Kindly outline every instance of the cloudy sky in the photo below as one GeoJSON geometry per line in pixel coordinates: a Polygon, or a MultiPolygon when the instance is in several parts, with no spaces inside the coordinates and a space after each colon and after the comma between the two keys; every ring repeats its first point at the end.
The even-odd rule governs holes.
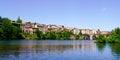
{"type": "Polygon", "coordinates": [[[115,28],[116,27],[120,27],[120,0],[0,0],[0,16],[5,17],[7,17],[13,20],[15,20],[20,16],[24,23],[28,21],[40,23],[47,24],[53,24],[62,25],[70,27],[84,28],[97,29],[105,30],[109,30],[109,31],[115,28]]]}

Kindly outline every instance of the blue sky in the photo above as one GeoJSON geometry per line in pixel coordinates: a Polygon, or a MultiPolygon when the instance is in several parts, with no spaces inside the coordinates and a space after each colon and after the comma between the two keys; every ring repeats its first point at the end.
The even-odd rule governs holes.
{"type": "Polygon", "coordinates": [[[120,25],[119,21],[120,19],[120,0],[0,0],[0,16],[5,17],[7,17],[13,20],[15,20],[20,16],[24,23],[28,21],[40,23],[47,24],[53,24],[62,25],[70,27],[85,28],[95,29],[108,30],[110,31],[116,27],[119,27],[120,25]]]}

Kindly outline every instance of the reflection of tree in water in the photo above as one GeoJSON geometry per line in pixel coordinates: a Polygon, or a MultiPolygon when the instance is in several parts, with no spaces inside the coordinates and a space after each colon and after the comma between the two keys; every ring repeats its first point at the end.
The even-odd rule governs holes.
{"type": "Polygon", "coordinates": [[[19,56],[19,52],[18,52],[20,48],[20,46],[16,45],[11,45],[7,44],[9,45],[0,45],[0,54],[8,56],[11,55],[15,55],[13,56],[18,57],[19,56]]]}
{"type": "Polygon", "coordinates": [[[10,44],[5,45],[7,44],[3,45],[1,43],[0,48],[0,54],[5,55],[6,55],[7,58],[9,55],[12,55],[16,57],[16,58],[19,57],[20,54],[25,53],[23,54],[27,53],[25,54],[30,53],[35,53],[33,52],[38,53],[51,52],[59,52],[57,53],[61,52],[59,53],[66,51],[67,50],[71,50],[75,48],[76,49],[82,48],[81,47],[81,45],[71,45],[73,44],[67,45],[43,45],[45,44],[41,45],[8,45],[10,44]]]}
{"type": "Polygon", "coordinates": [[[114,43],[116,44],[110,44],[111,49],[112,51],[113,56],[114,55],[116,59],[120,59],[120,44],[118,43],[114,43]]]}
{"type": "Polygon", "coordinates": [[[98,51],[103,52],[106,45],[105,43],[96,43],[96,45],[98,49],[98,51]]]}

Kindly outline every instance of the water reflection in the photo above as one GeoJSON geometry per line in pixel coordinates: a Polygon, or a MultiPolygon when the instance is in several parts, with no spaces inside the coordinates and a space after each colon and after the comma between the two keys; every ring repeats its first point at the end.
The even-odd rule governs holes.
{"type": "Polygon", "coordinates": [[[112,44],[110,44],[111,49],[112,53],[116,59],[116,60],[120,59],[120,44],[118,43],[114,44],[116,43],[112,44]]]}
{"type": "Polygon", "coordinates": [[[58,42],[58,44],[50,44],[46,42],[47,43],[43,42],[45,43],[42,43],[38,44],[40,43],[34,44],[33,42],[29,42],[26,44],[22,43],[15,45],[17,44],[0,44],[0,53],[5,53],[3,52],[8,53],[6,52],[10,53],[11,51],[14,52],[26,52],[39,51],[37,52],[41,51],[39,52],[43,51],[42,52],[46,51],[51,52],[51,51],[62,52],[66,50],[80,50],[82,48],[84,50],[88,50],[92,48],[93,44],[89,42],[85,43],[87,42],[83,43],[85,42],[80,43],[76,42],[72,41],[74,42],[68,44],[64,43],[62,43],[62,44],[58,42]]]}
{"type": "Polygon", "coordinates": [[[96,45],[99,51],[102,52],[103,52],[106,45],[105,43],[96,43],[96,45]]]}
{"type": "Polygon", "coordinates": [[[107,44],[103,43],[96,43],[97,49],[98,47],[99,52],[102,52],[108,49],[109,49],[113,57],[112,59],[115,60],[120,60],[120,44],[118,43],[108,43],[110,44],[106,43],[107,44]]]}
{"type": "Polygon", "coordinates": [[[110,45],[102,44],[97,44],[93,42],[95,41],[75,41],[77,40],[69,41],[70,40],[62,41],[48,41],[50,40],[42,41],[26,41],[22,40],[24,41],[15,41],[7,42],[7,43],[3,41],[0,41],[0,60],[68,60],[66,59],[71,60],[107,60],[105,59],[111,60],[120,59],[119,57],[120,55],[120,51],[119,47],[120,45],[116,44],[108,44],[110,45]]]}

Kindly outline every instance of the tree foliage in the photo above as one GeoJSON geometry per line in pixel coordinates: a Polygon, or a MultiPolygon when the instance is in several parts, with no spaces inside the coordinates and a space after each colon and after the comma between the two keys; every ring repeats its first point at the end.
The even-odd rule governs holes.
{"type": "Polygon", "coordinates": [[[23,38],[20,36],[20,34],[21,32],[19,27],[15,26],[12,24],[10,19],[6,18],[1,18],[2,22],[1,20],[2,25],[0,27],[0,39],[3,40],[17,39],[23,38]]]}
{"type": "Polygon", "coordinates": [[[110,35],[109,38],[108,42],[120,42],[120,28],[114,28],[116,29],[112,30],[110,35]]]}
{"type": "MultiPolygon", "coordinates": [[[[39,40],[43,40],[47,39],[48,41],[48,39],[53,40],[57,40],[55,39],[60,40],[70,40],[70,36],[74,34],[73,33],[72,31],[63,30],[58,32],[52,31],[50,28],[48,32],[44,33],[38,29],[36,30],[34,34],[27,34],[21,31],[20,28],[21,27],[17,27],[20,25],[13,25],[15,24],[10,21],[13,21],[7,18],[1,18],[0,19],[1,19],[0,22],[1,23],[3,24],[1,25],[0,26],[0,40],[6,40],[21,39],[26,39],[27,40],[32,39],[37,40],[35,39],[39,40]]],[[[19,19],[18,17],[17,23],[21,23],[20,17],[19,19]]]]}
{"type": "Polygon", "coordinates": [[[2,21],[2,17],[0,15],[0,23],[2,21]]]}
{"type": "Polygon", "coordinates": [[[102,42],[107,43],[105,42],[112,43],[120,43],[120,28],[118,27],[119,28],[115,28],[115,29],[111,31],[111,33],[108,37],[104,37],[104,35],[100,35],[96,38],[96,42],[102,42]]]}
{"type": "Polygon", "coordinates": [[[20,17],[18,17],[17,22],[18,23],[22,23],[22,19],[21,21],[20,17]]]}
{"type": "Polygon", "coordinates": [[[81,30],[78,35],[76,35],[75,39],[78,40],[82,39],[82,35],[83,36],[81,32],[81,30]]]}
{"type": "Polygon", "coordinates": [[[70,31],[63,30],[59,32],[52,31],[48,32],[41,36],[45,37],[42,39],[46,39],[55,40],[57,39],[58,40],[69,40],[70,39],[70,35],[74,34],[70,31]]]}
{"type": "Polygon", "coordinates": [[[41,32],[38,28],[35,32],[37,36],[37,39],[41,39],[39,40],[43,39],[43,35],[44,37],[42,30],[41,32]]]}
{"type": "Polygon", "coordinates": [[[106,41],[106,39],[104,35],[101,34],[100,33],[96,39],[96,42],[105,43],[106,41]]]}

